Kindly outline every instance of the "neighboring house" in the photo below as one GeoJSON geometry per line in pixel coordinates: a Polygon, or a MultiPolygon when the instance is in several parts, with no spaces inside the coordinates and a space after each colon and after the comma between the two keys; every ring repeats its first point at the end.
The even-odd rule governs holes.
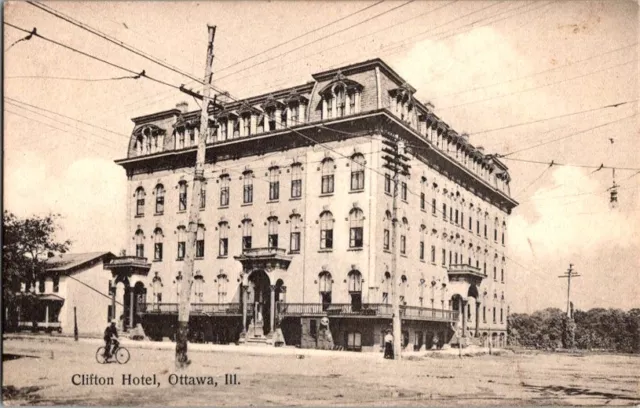
{"type": "Polygon", "coordinates": [[[33,329],[49,331],[56,331],[67,334],[74,334],[74,307],[79,335],[96,334],[102,333],[108,321],[112,300],[109,296],[112,272],[105,270],[104,265],[116,256],[110,252],[90,252],[92,253],[64,254],[49,257],[46,262],[47,268],[45,273],[32,289],[22,284],[21,297],[34,296],[36,302],[30,302],[33,306],[30,313],[26,311],[26,307],[18,308],[19,317],[18,328],[23,329],[33,329]]]}

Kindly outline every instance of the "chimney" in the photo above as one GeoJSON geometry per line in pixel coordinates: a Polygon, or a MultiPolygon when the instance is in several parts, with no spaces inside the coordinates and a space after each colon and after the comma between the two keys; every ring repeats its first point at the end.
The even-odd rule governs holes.
{"type": "Polygon", "coordinates": [[[185,101],[183,101],[176,104],[176,109],[180,110],[182,114],[183,113],[186,113],[188,110],[188,103],[185,101]]]}

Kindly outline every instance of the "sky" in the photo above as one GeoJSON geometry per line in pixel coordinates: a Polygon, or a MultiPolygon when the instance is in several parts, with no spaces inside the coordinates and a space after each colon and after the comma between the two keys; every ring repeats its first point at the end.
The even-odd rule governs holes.
{"type": "MultiPolygon", "coordinates": [[[[379,56],[417,89],[417,99],[434,104],[436,113],[458,132],[469,132],[471,144],[484,146],[486,152],[504,154],[512,178],[511,195],[520,203],[510,216],[508,239],[510,311],[530,312],[546,307],[566,307],[566,279],[559,279],[571,263],[581,276],[572,281],[572,300],[578,309],[613,307],[627,309],[639,306],[640,234],[640,138],[638,132],[638,5],[635,1],[517,1],[248,2],[49,2],[51,7],[197,77],[203,76],[208,24],[217,25],[213,84],[237,97],[247,97],[310,81],[312,73],[379,56]],[[608,188],[613,184],[611,167],[616,167],[619,201],[617,209],[610,209],[608,188]],[[603,169],[548,165],[553,163],[610,167],[603,169]]],[[[39,39],[17,42],[26,34],[4,25],[4,208],[21,216],[52,211],[62,214],[60,237],[73,240],[72,251],[120,250],[126,241],[126,175],[113,161],[125,157],[132,117],[172,108],[182,100],[195,110],[195,102],[176,90],[145,79],[123,78],[133,75],[39,39]]],[[[137,72],[141,71],[172,84],[195,87],[190,79],[152,63],[26,3],[5,2],[5,21],[28,30],[37,27],[37,33],[137,72]]]]}

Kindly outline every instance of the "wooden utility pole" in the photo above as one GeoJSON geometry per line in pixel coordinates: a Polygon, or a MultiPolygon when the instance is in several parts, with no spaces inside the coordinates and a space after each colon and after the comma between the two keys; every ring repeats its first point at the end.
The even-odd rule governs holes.
{"type": "Polygon", "coordinates": [[[208,109],[210,97],[210,86],[212,78],[213,46],[216,27],[208,25],[208,42],[203,89],[203,95],[200,120],[200,129],[198,141],[195,168],[193,181],[192,196],[189,209],[188,229],[183,274],[184,272],[180,293],[180,301],[178,313],[178,325],[176,337],[176,369],[185,368],[190,362],[187,356],[187,346],[189,319],[191,306],[190,301],[191,289],[193,282],[196,239],[199,217],[199,206],[201,194],[201,186],[204,179],[204,171],[206,147],[206,138],[208,131],[208,109]]]}
{"type": "Polygon", "coordinates": [[[565,279],[567,279],[568,284],[567,289],[567,316],[571,318],[570,304],[571,306],[570,298],[571,278],[573,277],[577,277],[581,276],[576,273],[573,269],[573,264],[570,264],[568,269],[566,273],[563,275],[557,277],[565,279]]]}
{"type": "Polygon", "coordinates": [[[391,247],[392,254],[391,269],[392,322],[393,330],[393,343],[394,359],[398,360],[401,359],[402,336],[399,300],[397,286],[398,286],[397,269],[397,203],[399,176],[400,174],[408,176],[410,167],[407,163],[408,159],[404,154],[404,141],[400,140],[397,135],[382,131],[383,140],[381,141],[387,146],[381,150],[386,154],[382,157],[387,163],[382,166],[393,172],[393,183],[394,185],[392,211],[392,224],[391,247]]]}

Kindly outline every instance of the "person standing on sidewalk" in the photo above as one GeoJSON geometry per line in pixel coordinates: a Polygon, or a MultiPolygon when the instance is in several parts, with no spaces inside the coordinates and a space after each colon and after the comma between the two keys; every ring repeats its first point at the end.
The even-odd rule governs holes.
{"type": "Polygon", "coordinates": [[[393,335],[392,335],[390,330],[387,330],[384,339],[384,358],[387,359],[394,359],[393,346],[393,335]]]}

